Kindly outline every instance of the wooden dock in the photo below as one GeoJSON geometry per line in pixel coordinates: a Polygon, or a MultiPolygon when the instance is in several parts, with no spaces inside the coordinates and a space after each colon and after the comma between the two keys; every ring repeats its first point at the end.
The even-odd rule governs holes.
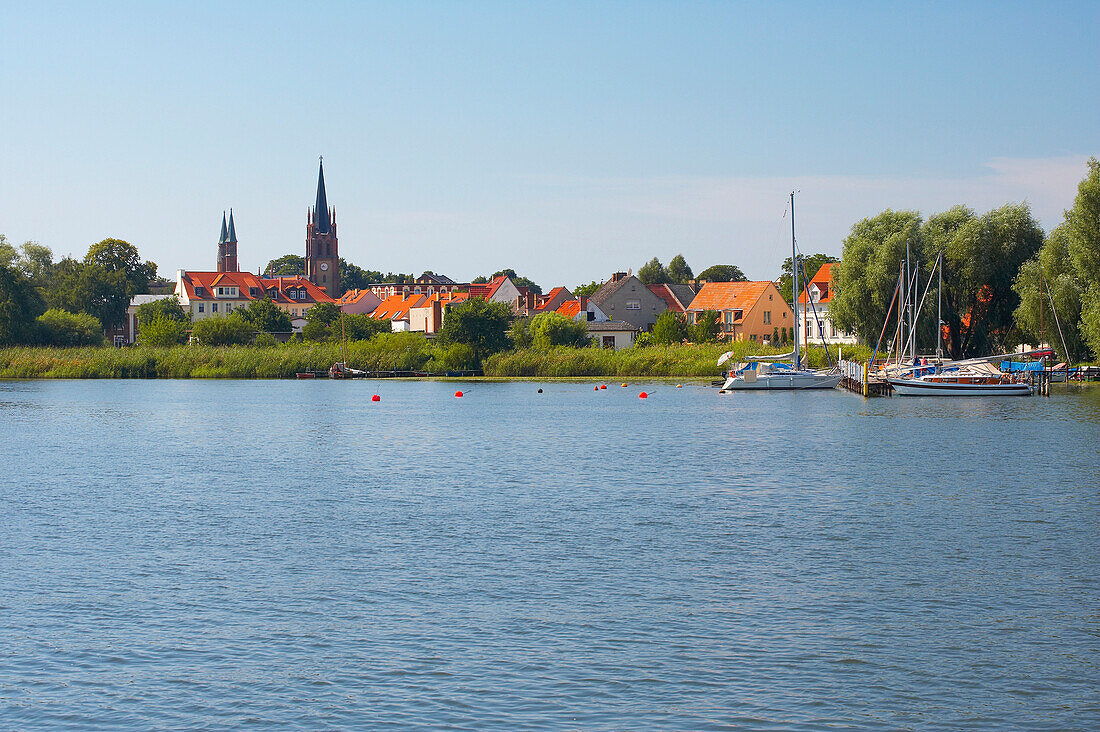
{"type": "Polygon", "coordinates": [[[849,391],[867,397],[892,396],[893,389],[888,382],[878,377],[869,374],[868,365],[859,362],[842,360],[839,363],[842,375],[839,386],[849,391]]]}

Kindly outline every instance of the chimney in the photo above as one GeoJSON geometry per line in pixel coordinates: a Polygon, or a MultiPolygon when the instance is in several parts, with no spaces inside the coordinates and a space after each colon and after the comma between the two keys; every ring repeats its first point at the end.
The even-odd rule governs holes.
{"type": "Polygon", "coordinates": [[[621,272],[615,272],[612,277],[612,282],[618,282],[628,277],[627,273],[619,271],[621,272]]]}
{"type": "Polygon", "coordinates": [[[579,299],[579,307],[580,311],[587,311],[589,298],[586,296],[581,296],[579,299]]]}

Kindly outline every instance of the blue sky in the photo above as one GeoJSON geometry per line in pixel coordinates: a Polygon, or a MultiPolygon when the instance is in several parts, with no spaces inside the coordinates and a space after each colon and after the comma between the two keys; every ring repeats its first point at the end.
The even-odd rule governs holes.
{"type": "Polygon", "coordinates": [[[980,210],[1026,199],[1046,229],[1056,225],[1085,172],[1084,160],[1100,151],[1100,3],[558,3],[224,4],[135,2],[124,4],[1,3],[0,44],[0,231],[16,242],[35,239],[62,253],[83,254],[89,244],[110,235],[130,240],[170,278],[177,268],[212,268],[222,209],[235,208],[241,265],[253,270],[284,252],[303,253],[306,209],[313,199],[318,154],[325,155],[329,200],[337,208],[342,256],[366,268],[407,272],[433,269],[461,280],[509,266],[543,283],[572,285],[682,252],[697,271],[713,263],[737,263],[753,278],[773,278],[787,253],[786,193],[797,187],[801,248],[837,253],[852,222],[890,206],[933,212],[961,202],[980,210]]]}

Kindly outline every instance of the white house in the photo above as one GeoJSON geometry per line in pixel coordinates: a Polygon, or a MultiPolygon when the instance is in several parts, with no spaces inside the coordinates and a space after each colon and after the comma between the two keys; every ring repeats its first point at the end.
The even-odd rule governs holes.
{"type": "Polygon", "coordinates": [[[823,342],[830,344],[855,344],[857,339],[855,334],[835,327],[829,314],[832,293],[831,270],[835,263],[825,263],[811,279],[809,286],[800,293],[798,326],[800,342],[809,345],[819,345],[823,342]]]}

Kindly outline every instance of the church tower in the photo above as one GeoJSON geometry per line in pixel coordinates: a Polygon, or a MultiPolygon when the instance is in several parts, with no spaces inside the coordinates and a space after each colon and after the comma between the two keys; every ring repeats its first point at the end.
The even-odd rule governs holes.
{"type": "Polygon", "coordinates": [[[216,272],[238,272],[237,247],[237,240],[232,212],[230,209],[228,228],[224,211],[218,245],[218,254],[216,272]]]}
{"type": "Polygon", "coordinates": [[[328,207],[323,172],[323,158],[320,164],[315,207],[307,213],[307,227],[305,265],[305,275],[308,280],[324,289],[329,296],[336,298],[343,294],[340,279],[338,243],[336,228],[335,210],[328,207]]]}

